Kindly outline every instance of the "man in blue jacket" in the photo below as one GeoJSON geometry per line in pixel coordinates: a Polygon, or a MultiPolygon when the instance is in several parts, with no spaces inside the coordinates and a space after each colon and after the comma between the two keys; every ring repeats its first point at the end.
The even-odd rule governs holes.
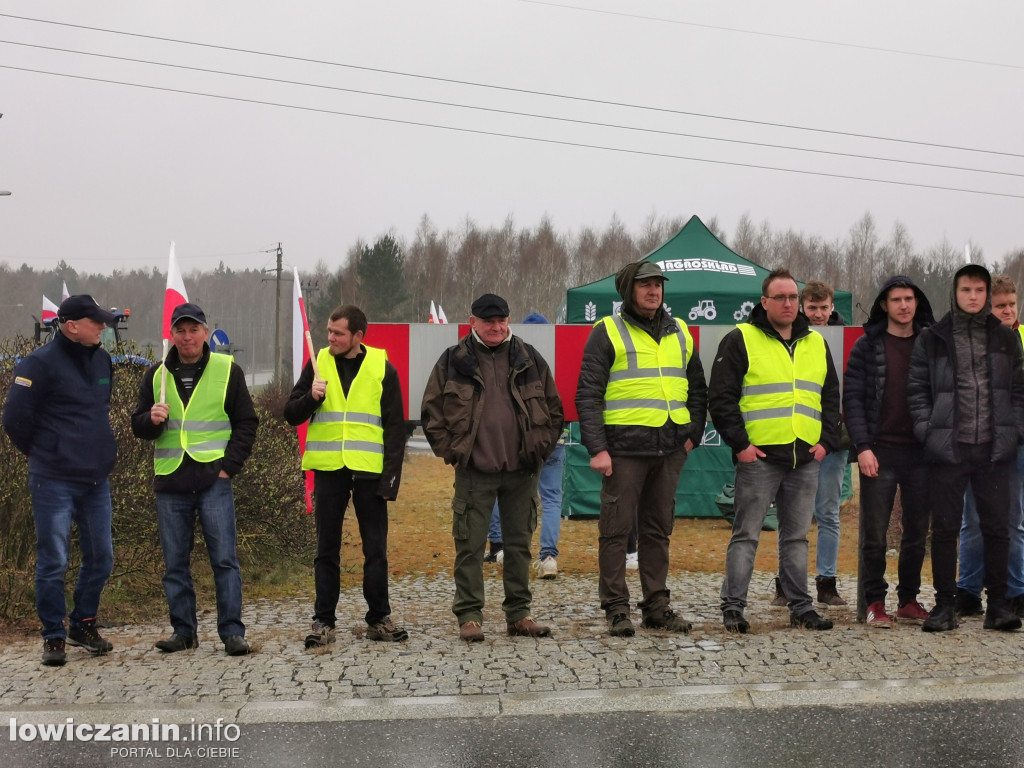
{"type": "Polygon", "coordinates": [[[82,647],[97,655],[108,653],[113,645],[98,634],[95,620],[101,593],[113,568],[112,515],[108,478],[116,459],[116,444],[109,420],[112,369],[109,354],[99,346],[101,331],[115,318],[88,295],[72,295],[58,308],[58,332],[52,342],[34,351],[19,364],[3,410],[2,425],[16,447],[29,457],[29,480],[37,539],[36,600],[44,642],[42,664],[61,667],[66,661],[65,642],[82,647]],[[63,625],[67,612],[64,583],[72,521],[77,525],[82,560],[74,593],[68,628],[63,625]]]}

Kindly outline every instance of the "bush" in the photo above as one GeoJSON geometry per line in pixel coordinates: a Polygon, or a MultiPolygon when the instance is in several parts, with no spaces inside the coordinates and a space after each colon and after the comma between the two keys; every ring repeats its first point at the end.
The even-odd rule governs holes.
{"type": "MultiPolygon", "coordinates": [[[[163,564],[158,536],[153,481],[153,443],[133,437],[130,421],[145,366],[127,364],[115,366],[110,418],[118,446],[118,459],[110,478],[113,511],[114,571],[101,604],[105,614],[131,612],[140,606],[160,605],[163,564]]],[[[234,482],[240,559],[245,577],[253,571],[274,568],[283,561],[308,560],[313,532],[304,508],[304,488],[295,430],[280,420],[280,395],[267,398],[255,395],[260,424],[252,456],[234,482]]],[[[4,479],[0,489],[0,619],[8,621],[26,618],[34,614],[35,535],[27,477],[27,462],[5,434],[0,434],[0,471],[4,479]]],[[[0,341],[0,407],[5,400],[13,380],[14,363],[36,346],[30,340],[20,337],[0,341]]],[[[73,584],[78,569],[78,548],[73,546],[67,581],[73,584]]],[[[197,528],[197,545],[193,563],[209,562],[197,528]]]]}

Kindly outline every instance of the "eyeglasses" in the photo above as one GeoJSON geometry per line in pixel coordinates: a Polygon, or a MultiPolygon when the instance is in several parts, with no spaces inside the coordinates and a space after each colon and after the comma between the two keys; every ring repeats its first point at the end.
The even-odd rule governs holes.
{"type": "Polygon", "coordinates": [[[799,295],[777,295],[775,296],[766,297],[770,300],[779,303],[797,303],[799,300],[799,295]]]}

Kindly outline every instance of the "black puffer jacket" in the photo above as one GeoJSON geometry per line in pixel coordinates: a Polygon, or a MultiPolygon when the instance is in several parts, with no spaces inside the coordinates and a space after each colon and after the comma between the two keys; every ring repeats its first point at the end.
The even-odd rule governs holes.
{"type": "MultiPolygon", "coordinates": [[[[615,351],[603,323],[598,323],[592,331],[585,345],[577,387],[576,402],[582,442],[592,456],[606,450],[613,456],[660,456],[675,452],[684,446],[689,438],[695,447],[701,444],[706,420],[707,400],[707,385],[699,355],[695,353],[687,360],[686,373],[688,384],[687,405],[691,422],[682,426],[669,419],[660,428],[635,425],[605,425],[603,419],[605,395],[615,351]]],[[[649,333],[656,341],[679,332],[678,322],[663,310],[654,318],[660,321],[654,334],[648,326],[627,311],[625,305],[621,313],[623,320],[649,333]]]]}
{"type": "MultiPolygon", "coordinates": [[[[956,464],[960,459],[956,437],[958,420],[956,391],[958,366],[953,337],[953,309],[936,324],[922,332],[915,344],[911,359],[908,386],[908,400],[916,438],[924,445],[927,459],[935,463],[956,464]]],[[[990,390],[992,439],[991,462],[1013,459],[1024,433],[1024,356],[1019,335],[990,314],[985,318],[986,344],[990,390]]]]}
{"type": "Polygon", "coordinates": [[[930,303],[925,295],[908,276],[893,276],[883,285],[872,306],[868,320],[864,325],[864,335],[856,341],[850,353],[844,378],[843,402],[846,424],[853,448],[873,445],[882,405],[886,376],[885,335],[888,325],[888,317],[882,303],[891,287],[895,285],[902,285],[912,288],[917,299],[917,308],[914,318],[914,333],[919,334],[924,329],[934,324],[934,315],[930,303]]]}

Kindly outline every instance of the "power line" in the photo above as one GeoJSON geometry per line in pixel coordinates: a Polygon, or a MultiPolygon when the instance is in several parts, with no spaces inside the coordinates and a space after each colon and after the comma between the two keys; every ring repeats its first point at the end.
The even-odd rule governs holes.
{"type": "Polygon", "coordinates": [[[301,57],[283,54],[178,39],[22,16],[11,14],[0,13],[0,18],[6,17],[19,20],[151,40],[299,62],[330,66],[451,84],[468,86],[521,94],[534,95],[595,104],[732,122],[873,140],[1010,157],[1024,157],[1024,154],[873,135],[742,118],[620,102],[448,78],[301,57]]]}
{"type": "Polygon", "coordinates": [[[887,184],[901,186],[1018,199],[1024,199],[1024,195],[991,191],[849,175],[712,159],[545,138],[453,126],[310,107],[195,91],[78,75],[0,64],[0,68],[18,71],[131,87],[245,103],[362,119],[412,126],[555,145],[615,152],[625,154],[781,172],[794,174],[887,184]]]}
{"type": "Polygon", "coordinates": [[[1019,65],[936,54],[932,54],[851,43],[779,33],[775,33],[665,18],[558,3],[545,0],[518,0],[524,3],[554,7],[562,9],[645,20],[750,35],[841,47],[906,56],[968,64],[1020,70],[1024,69],[1024,65],[1019,65]]]}
{"type": "Polygon", "coordinates": [[[328,85],[185,65],[29,43],[0,39],[0,43],[37,49],[182,70],[312,88],[441,106],[590,126],[750,146],[848,158],[996,175],[1023,178],[1024,173],[985,169],[837,151],[728,138],[572,118],[541,114],[399,95],[382,92],[328,85]]]}

